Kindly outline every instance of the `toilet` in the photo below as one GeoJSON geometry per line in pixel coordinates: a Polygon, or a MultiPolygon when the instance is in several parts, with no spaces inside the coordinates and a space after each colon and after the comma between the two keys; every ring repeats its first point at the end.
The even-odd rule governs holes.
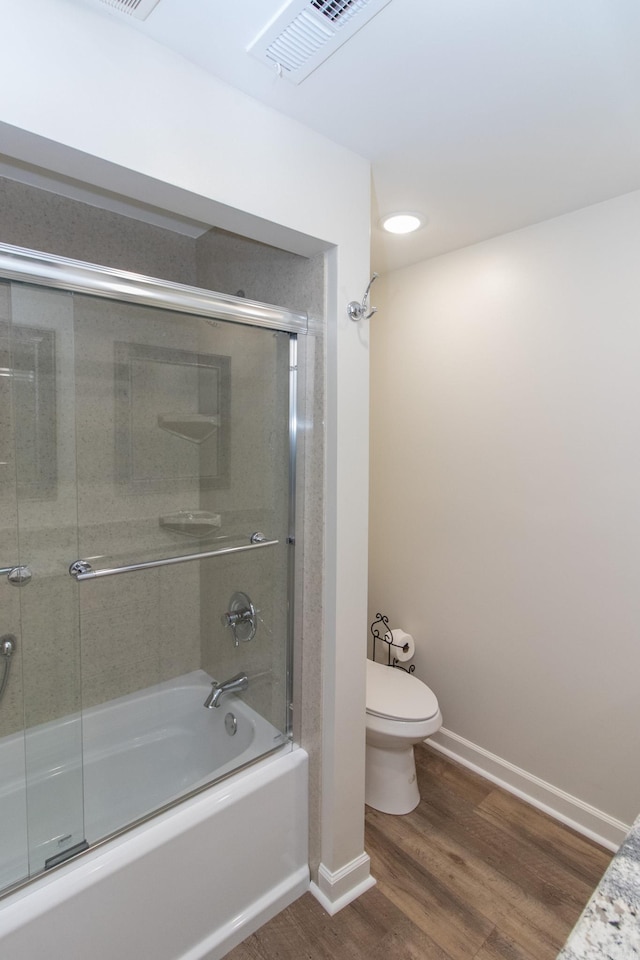
{"type": "Polygon", "coordinates": [[[436,695],[421,680],[403,670],[367,660],[366,687],[366,764],[365,803],[381,812],[400,815],[408,813],[418,805],[420,798],[417,781],[413,746],[437,732],[443,722],[436,695]]]}

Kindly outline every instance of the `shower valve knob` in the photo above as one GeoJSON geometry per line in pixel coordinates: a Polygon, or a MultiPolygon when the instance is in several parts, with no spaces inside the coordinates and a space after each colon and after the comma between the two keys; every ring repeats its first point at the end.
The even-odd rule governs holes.
{"type": "Polygon", "coordinates": [[[223,626],[228,627],[234,627],[238,624],[250,618],[250,610],[245,610],[243,611],[225,612],[221,619],[223,626]]]}
{"type": "Polygon", "coordinates": [[[234,645],[238,647],[239,641],[246,642],[254,638],[257,630],[257,611],[248,595],[238,590],[232,596],[228,610],[221,616],[222,626],[231,628],[234,640],[234,645]]]}

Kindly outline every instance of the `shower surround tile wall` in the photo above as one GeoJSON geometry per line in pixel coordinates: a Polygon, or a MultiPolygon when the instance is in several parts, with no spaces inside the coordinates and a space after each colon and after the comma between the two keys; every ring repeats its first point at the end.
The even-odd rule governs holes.
{"type": "Polygon", "coordinates": [[[286,307],[290,310],[309,313],[310,318],[322,321],[324,314],[324,264],[322,256],[307,259],[215,228],[197,238],[196,250],[197,285],[208,288],[286,307]]]}
{"type": "MultiPolygon", "coordinates": [[[[186,442],[167,435],[168,442],[174,441],[163,467],[173,479],[143,479],[154,474],[144,462],[134,464],[142,479],[118,477],[118,457],[131,438],[118,436],[118,398],[114,401],[114,352],[121,343],[154,350],[159,342],[168,357],[197,349],[199,321],[130,304],[111,303],[85,296],[75,296],[75,325],[78,557],[100,557],[95,566],[127,564],[184,551],[184,543],[175,544],[176,536],[159,525],[159,518],[181,510],[199,507],[198,463],[186,462],[183,479],[175,479],[186,442]]],[[[83,706],[90,706],[199,668],[200,611],[197,579],[181,566],[166,570],[160,569],[79,585],[82,655],[83,706]],[[180,624],[177,639],[173,630],[180,624]]],[[[125,412],[128,419],[155,425],[160,401],[144,382],[125,412]]]]}
{"type": "Polygon", "coordinates": [[[257,331],[251,328],[222,327],[215,338],[216,348],[223,353],[233,351],[231,384],[232,436],[230,459],[230,484],[209,490],[203,483],[200,498],[201,508],[222,517],[221,534],[236,535],[246,542],[254,532],[262,532],[268,539],[279,538],[278,546],[205,563],[200,566],[202,625],[202,667],[215,678],[223,681],[243,669],[249,673],[249,688],[243,698],[281,730],[287,724],[283,709],[286,679],[287,601],[287,536],[288,398],[289,339],[286,334],[257,331]],[[254,640],[234,646],[232,632],[220,622],[234,591],[246,592],[258,610],[258,628],[254,640]],[[279,505],[279,513],[273,513],[273,503],[279,505]]]}
{"type": "Polygon", "coordinates": [[[61,256],[192,285],[196,283],[195,256],[196,241],[192,238],[42,190],[0,176],[0,241],[61,256]]]}
{"type": "MultiPolygon", "coordinates": [[[[323,254],[308,259],[212,228],[197,240],[198,286],[235,294],[242,289],[247,297],[307,312],[312,335],[298,339],[298,433],[299,451],[296,482],[296,502],[303,507],[303,527],[297,531],[294,642],[295,653],[293,705],[294,737],[309,752],[309,856],[312,875],[320,861],[319,836],[321,790],[322,668],[323,608],[324,451],[325,348],[324,339],[325,293],[325,266],[323,254]]],[[[232,647],[211,616],[210,654],[231,673],[235,663],[232,647]]],[[[247,573],[245,559],[239,556],[238,575],[247,573]]],[[[208,632],[204,629],[203,645],[208,632]]]]}
{"type": "MultiPolygon", "coordinates": [[[[0,177],[0,241],[228,293],[308,312],[315,337],[299,337],[298,375],[300,400],[297,498],[304,507],[304,534],[296,550],[297,586],[295,626],[294,734],[310,753],[310,852],[312,867],[318,860],[320,773],[323,515],[324,291],[324,256],[310,260],[214,229],[194,239],[0,177]]],[[[28,679],[28,723],[35,724],[201,667],[220,678],[238,670],[240,654],[219,622],[232,591],[242,589],[255,599],[262,620],[256,640],[254,678],[246,698],[278,724],[278,690],[265,682],[269,675],[281,672],[284,639],[273,632],[284,628],[286,583],[270,574],[266,555],[237,556],[217,575],[215,591],[203,591],[189,564],[133,574],[125,586],[123,577],[76,585],[62,568],[80,547],[73,542],[55,541],[56,576],[44,579],[36,602],[35,580],[29,585],[33,652],[23,653],[28,679]],[[70,593],[80,589],[83,644],[81,689],[78,624],[70,621],[70,593]]],[[[184,497],[156,497],[151,524],[131,528],[131,498],[114,488],[111,455],[96,442],[98,423],[107,431],[105,400],[113,395],[113,379],[93,375],[113,348],[114,339],[126,340],[133,323],[137,343],[145,340],[145,322],[125,310],[109,332],[93,320],[98,341],[87,342],[82,323],[78,325],[79,390],[83,400],[78,419],[78,446],[82,453],[78,495],[85,533],[84,549],[95,554],[132,554],[141,535],[146,547],[166,547],[156,516],[185,508],[184,497]]],[[[236,451],[230,468],[241,484],[243,509],[226,522],[244,527],[257,515],[271,450],[263,441],[263,418],[270,404],[283,404],[282,382],[274,392],[272,370],[248,347],[233,375],[255,380],[257,395],[244,446],[236,451]]],[[[17,657],[0,718],[0,736],[23,727],[21,663],[17,657]]],[[[201,491],[201,508],[225,515],[229,494],[224,488],[201,491]]],[[[52,509],[49,501],[31,501],[20,506],[33,513],[32,527],[52,509]]],[[[12,607],[11,620],[17,623],[19,590],[0,584],[12,607]]],[[[59,469],[75,469],[75,451],[58,449],[59,469]]],[[[49,550],[43,524],[38,539],[29,545],[35,558],[49,550]]],[[[196,339],[172,344],[183,349],[197,349],[196,339]]],[[[2,527],[15,529],[15,519],[2,513],[2,527]]],[[[90,320],[92,300],[82,297],[86,320],[90,320]]],[[[10,307],[0,290],[1,321],[10,307]]],[[[71,390],[70,371],[65,367],[63,379],[71,390]]]]}

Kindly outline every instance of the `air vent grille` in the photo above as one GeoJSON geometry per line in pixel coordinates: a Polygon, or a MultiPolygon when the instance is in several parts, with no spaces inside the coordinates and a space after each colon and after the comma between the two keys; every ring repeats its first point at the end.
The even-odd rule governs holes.
{"type": "Polygon", "coordinates": [[[145,20],[159,2],[159,0],[99,0],[99,2],[112,8],[120,12],[125,13],[140,20],[145,20]]]}
{"type": "Polygon", "coordinates": [[[311,5],[324,16],[334,23],[341,22],[347,17],[355,13],[357,8],[364,6],[368,0],[334,0],[312,0],[311,5]]]}
{"type": "Polygon", "coordinates": [[[323,45],[332,38],[333,32],[326,29],[324,25],[318,22],[306,12],[302,12],[299,16],[286,27],[273,43],[269,45],[266,51],[266,57],[275,65],[279,65],[289,71],[301,68],[311,56],[321,49],[323,45]]]}
{"type": "Polygon", "coordinates": [[[328,58],[354,34],[392,0],[293,0],[262,32],[248,48],[249,52],[295,83],[299,83],[328,58]]]}

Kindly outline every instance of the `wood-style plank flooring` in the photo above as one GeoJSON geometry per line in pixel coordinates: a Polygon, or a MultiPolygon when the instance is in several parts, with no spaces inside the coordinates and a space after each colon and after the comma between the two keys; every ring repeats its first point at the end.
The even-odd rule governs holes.
{"type": "Polygon", "coordinates": [[[366,846],[377,885],[335,916],[330,918],[310,893],[302,897],[228,954],[227,960],[475,960],[553,960],[611,859],[611,853],[429,748],[422,745],[415,750],[422,799],[417,809],[405,817],[394,817],[366,808],[366,846]]]}

